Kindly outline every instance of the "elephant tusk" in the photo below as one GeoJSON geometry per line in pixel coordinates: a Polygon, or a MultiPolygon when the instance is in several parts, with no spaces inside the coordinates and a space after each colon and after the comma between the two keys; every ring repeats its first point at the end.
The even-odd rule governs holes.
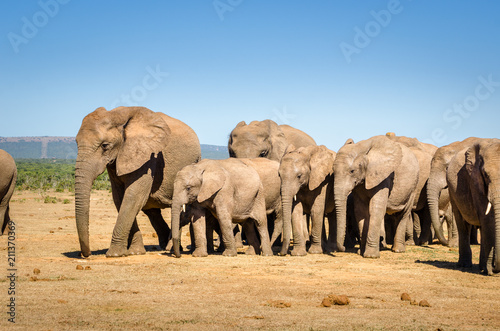
{"type": "Polygon", "coordinates": [[[295,194],[293,199],[295,203],[297,200],[297,198],[295,194]]]}
{"type": "Polygon", "coordinates": [[[186,211],[186,206],[187,205],[183,204],[182,209],[185,214],[186,211]]]}
{"type": "Polygon", "coordinates": [[[485,215],[488,215],[490,211],[492,206],[490,201],[489,203],[488,201],[488,204],[485,215]]]}

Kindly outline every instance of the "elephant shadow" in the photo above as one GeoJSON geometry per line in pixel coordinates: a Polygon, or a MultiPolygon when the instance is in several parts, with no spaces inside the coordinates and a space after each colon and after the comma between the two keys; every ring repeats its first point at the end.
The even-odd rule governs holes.
{"type": "MultiPolygon", "coordinates": [[[[77,251],[63,252],[62,255],[68,258],[73,259],[86,259],[81,256],[81,251],[79,250],[77,251]]],[[[159,250],[157,245],[145,245],[146,252],[159,252],[167,253],[167,252],[159,250]]],[[[102,249],[98,250],[95,250],[91,251],[91,256],[94,256],[105,255],[107,251],[107,249],[102,249]]]]}
{"type": "Polygon", "coordinates": [[[471,274],[481,274],[478,265],[473,265],[473,267],[471,268],[458,267],[457,262],[448,261],[432,260],[431,260],[416,260],[415,263],[420,264],[424,264],[433,266],[437,268],[443,269],[454,270],[463,272],[471,274]]]}

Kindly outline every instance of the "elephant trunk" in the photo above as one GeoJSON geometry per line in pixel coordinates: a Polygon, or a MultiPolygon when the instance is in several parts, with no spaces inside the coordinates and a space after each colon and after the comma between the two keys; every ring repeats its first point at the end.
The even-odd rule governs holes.
{"type": "Polygon", "coordinates": [[[344,241],[345,241],[347,218],[347,198],[351,191],[345,189],[341,186],[335,183],[334,192],[334,198],[336,211],[337,225],[337,249],[340,253],[345,251],[344,241]]]}
{"type": "Polygon", "coordinates": [[[432,174],[427,183],[427,199],[432,225],[435,231],[435,233],[439,241],[443,245],[448,246],[448,240],[444,236],[441,225],[440,221],[439,212],[439,199],[441,191],[446,187],[446,183],[442,183],[443,180],[435,178],[432,174]]]}
{"type": "Polygon", "coordinates": [[[292,229],[292,224],[291,218],[293,203],[293,197],[294,195],[290,189],[283,189],[282,192],[282,205],[283,219],[282,248],[280,254],[283,256],[287,255],[288,249],[290,244],[292,229]]]}
{"type": "Polygon", "coordinates": [[[88,162],[77,160],[75,170],[75,214],[77,230],[81,249],[81,256],[86,257],[91,256],[91,252],[89,244],[89,220],[90,198],[90,194],[93,182],[97,176],[96,172],[93,169],[92,165],[88,162]]]}
{"type": "Polygon", "coordinates": [[[174,252],[175,257],[179,258],[181,257],[180,250],[180,215],[182,207],[182,203],[179,198],[174,194],[171,210],[171,225],[172,241],[174,252]]]}

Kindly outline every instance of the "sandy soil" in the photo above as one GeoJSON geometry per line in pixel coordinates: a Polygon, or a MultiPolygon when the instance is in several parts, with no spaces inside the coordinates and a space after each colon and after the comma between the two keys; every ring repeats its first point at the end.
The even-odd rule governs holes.
{"type": "MultiPolygon", "coordinates": [[[[109,192],[95,191],[91,199],[91,247],[94,254],[88,259],[78,259],[79,247],[74,216],[74,197],[69,193],[48,193],[59,200],[55,203],[44,203],[45,197],[36,192],[16,192],[11,203],[11,214],[16,224],[15,255],[15,295],[9,295],[8,236],[0,237],[2,279],[0,283],[1,314],[0,329],[43,330],[121,330],[128,329],[161,330],[224,330],[228,329],[313,330],[356,330],[377,329],[382,330],[500,330],[500,277],[479,275],[477,266],[479,246],[473,246],[475,268],[463,271],[455,267],[459,250],[435,244],[423,247],[410,247],[402,255],[383,250],[379,260],[364,259],[353,252],[330,255],[309,255],[305,257],[267,257],[239,255],[233,258],[214,255],[204,258],[194,258],[186,253],[179,259],[158,250],[154,231],[143,213],[138,217],[148,251],[146,255],[107,260],[104,254],[109,245],[116,214],[109,192]],[[330,294],[347,295],[350,305],[326,307],[321,306],[322,300],[330,294]],[[405,291],[417,303],[425,299],[431,307],[416,306],[400,299],[405,291]],[[8,322],[10,297],[15,297],[15,324],[8,322]]],[[[188,245],[187,231],[183,232],[183,246],[188,245]]],[[[164,210],[164,216],[168,218],[169,210],[164,210]]]]}

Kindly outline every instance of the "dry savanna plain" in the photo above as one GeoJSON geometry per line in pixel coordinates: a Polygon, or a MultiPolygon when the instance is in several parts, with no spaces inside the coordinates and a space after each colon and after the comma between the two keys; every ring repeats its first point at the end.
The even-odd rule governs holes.
{"type": "MultiPolygon", "coordinates": [[[[260,329],[269,330],[500,330],[500,276],[482,276],[478,270],[479,246],[473,246],[473,269],[457,269],[458,249],[434,244],[421,247],[408,247],[406,253],[398,254],[383,250],[380,259],[364,259],[354,251],[301,257],[277,257],[246,256],[243,252],[232,258],[217,254],[204,258],[193,258],[186,251],[179,260],[159,249],[154,231],[142,211],[138,217],[147,250],[147,255],[110,259],[105,257],[117,214],[109,191],[93,191],[91,198],[90,228],[92,256],[87,259],[79,258],[79,246],[74,217],[74,194],[65,192],[16,191],[12,199],[11,213],[15,226],[15,294],[8,294],[13,282],[9,279],[8,236],[0,237],[2,276],[0,284],[1,315],[0,330],[7,330],[244,330],[260,329]],[[348,296],[349,304],[324,307],[322,301],[331,294],[348,296]],[[9,305],[13,297],[15,301],[15,323],[9,322],[9,305]],[[403,293],[407,293],[413,302],[400,300],[403,293]],[[429,305],[417,305],[425,300],[429,305]]],[[[189,245],[188,231],[184,230],[182,237],[184,247],[189,245]]],[[[162,212],[166,220],[170,221],[168,208],[162,212]]]]}

